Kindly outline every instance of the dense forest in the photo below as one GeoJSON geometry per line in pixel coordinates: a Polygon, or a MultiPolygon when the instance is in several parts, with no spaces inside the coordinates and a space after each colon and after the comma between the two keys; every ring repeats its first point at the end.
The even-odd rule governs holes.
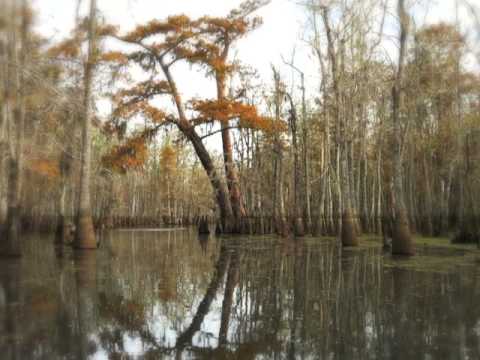
{"type": "MultiPolygon", "coordinates": [[[[306,28],[302,42],[307,44],[321,80],[314,91],[306,91],[305,73],[294,56],[273,67],[264,81],[255,69],[237,60],[236,46],[263,24],[256,12],[270,1],[248,0],[223,17],[190,18],[182,14],[162,16],[129,30],[108,22],[108,14],[99,13],[96,0],[89,0],[89,14],[76,13],[74,31],[55,43],[35,31],[36,13],[30,1],[0,0],[0,36],[0,226],[2,255],[20,255],[22,234],[33,231],[56,232],[57,243],[71,242],[78,249],[97,248],[95,231],[116,227],[154,227],[164,225],[198,225],[200,230],[228,234],[278,234],[284,237],[338,236],[344,246],[358,246],[361,234],[381,234],[394,254],[414,255],[416,234],[448,237],[455,242],[479,242],[480,226],[480,79],[474,26],[466,34],[457,23],[419,24],[413,21],[409,1],[354,0],[332,1],[306,0],[298,3],[304,13],[306,28]],[[215,93],[188,98],[177,79],[187,71],[200,72],[215,93]],[[396,29],[394,56],[383,47],[387,26],[396,29]],[[100,111],[99,102],[107,102],[109,111],[100,111]]],[[[474,7],[470,11],[475,24],[474,7]]]]}

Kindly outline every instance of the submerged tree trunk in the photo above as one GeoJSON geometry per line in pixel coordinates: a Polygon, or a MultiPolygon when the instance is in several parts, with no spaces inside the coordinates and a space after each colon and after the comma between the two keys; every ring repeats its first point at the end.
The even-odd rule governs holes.
{"type": "Polygon", "coordinates": [[[393,132],[393,140],[394,144],[393,151],[393,171],[391,180],[393,184],[392,200],[395,213],[392,246],[392,253],[402,255],[414,255],[415,251],[412,236],[410,230],[409,220],[404,198],[403,173],[402,163],[403,141],[405,137],[404,131],[401,126],[400,109],[402,93],[402,80],[406,49],[406,42],[408,34],[409,22],[409,18],[405,8],[404,0],[398,0],[398,12],[400,20],[401,29],[400,34],[400,45],[398,67],[392,91],[392,110],[393,132]]]}
{"type": "Polygon", "coordinates": [[[75,247],[79,249],[93,249],[97,247],[91,209],[90,179],[91,171],[91,129],[90,106],[92,81],[95,59],[96,43],[95,39],[96,17],[96,0],[91,0],[90,7],[90,14],[88,28],[88,37],[89,41],[88,48],[88,55],[85,66],[84,81],[83,118],[82,141],[82,149],[80,179],[80,186],[79,205],[78,209],[75,242],[75,247]]]}

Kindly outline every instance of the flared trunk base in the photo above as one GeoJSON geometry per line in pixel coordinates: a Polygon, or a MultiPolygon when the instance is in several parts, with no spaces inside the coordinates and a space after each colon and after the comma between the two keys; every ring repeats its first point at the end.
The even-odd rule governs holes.
{"type": "Polygon", "coordinates": [[[97,249],[97,244],[96,239],[93,222],[91,215],[80,215],[77,220],[76,232],[74,246],[77,249],[97,249]]]}
{"type": "Polygon", "coordinates": [[[346,209],[343,214],[342,217],[341,240],[343,246],[350,247],[358,246],[359,244],[358,238],[356,232],[356,225],[354,220],[352,216],[352,213],[350,209],[346,209]]]}
{"type": "Polygon", "coordinates": [[[305,235],[305,228],[304,223],[302,217],[297,217],[294,222],[294,232],[296,237],[304,237],[305,235]]]}
{"type": "Polygon", "coordinates": [[[204,217],[202,217],[199,222],[198,227],[198,233],[201,234],[210,234],[210,231],[208,219],[204,217]]]}
{"type": "Polygon", "coordinates": [[[415,255],[415,249],[411,233],[407,216],[404,211],[398,211],[396,217],[394,221],[394,225],[392,241],[392,254],[397,255],[401,255],[410,256],[415,255]]]}
{"type": "Polygon", "coordinates": [[[21,242],[20,227],[20,221],[18,213],[19,213],[18,209],[14,208],[9,208],[8,213],[8,217],[3,229],[0,229],[4,235],[4,237],[0,246],[0,256],[7,257],[21,257],[21,247],[20,240],[21,242]]]}

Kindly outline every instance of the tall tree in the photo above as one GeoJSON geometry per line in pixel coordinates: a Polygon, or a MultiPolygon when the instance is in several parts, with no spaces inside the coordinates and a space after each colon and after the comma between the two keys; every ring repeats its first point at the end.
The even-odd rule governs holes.
{"type": "Polygon", "coordinates": [[[358,241],[353,214],[350,188],[351,180],[351,173],[348,162],[348,139],[349,135],[347,130],[346,117],[341,111],[343,95],[342,94],[342,88],[340,82],[340,70],[338,64],[338,51],[335,50],[335,44],[332,29],[330,23],[330,10],[328,6],[322,6],[322,16],[327,38],[327,44],[328,58],[330,63],[334,98],[333,103],[333,117],[336,124],[335,136],[340,162],[339,177],[342,209],[341,222],[341,231],[340,235],[343,246],[358,246],[358,241]]]}
{"type": "Polygon", "coordinates": [[[77,225],[75,237],[75,247],[79,249],[92,249],[97,247],[91,209],[90,179],[91,175],[91,131],[92,123],[90,106],[91,102],[92,82],[96,53],[96,0],[91,0],[90,5],[90,13],[88,23],[88,52],[85,64],[84,77],[83,120],[82,135],[82,147],[80,177],[79,200],[77,218],[77,225]]]}
{"type": "Polygon", "coordinates": [[[25,76],[26,58],[28,50],[28,30],[30,19],[27,1],[23,0],[19,9],[15,2],[11,4],[11,15],[8,28],[7,53],[7,81],[5,87],[7,104],[5,104],[8,123],[9,149],[8,182],[8,195],[7,199],[8,205],[6,226],[4,230],[5,238],[1,251],[5,256],[21,256],[21,250],[20,244],[21,236],[20,232],[21,208],[22,171],[23,159],[25,110],[25,76]],[[20,15],[19,41],[17,40],[18,32],[18,26],[16,22],[18,11],[20,15]]]}
{"type": "Polygon", "coordinates": [[[135,45],[138,50],[125,54],[112,54],[108,56],[126,64],[138,64],[150,75],[151,79],[119,92],[116,110],[114,114],[115,121],[125,121],[140,114],[150,123],[147,129],[136,137],[148,140],[163,126],[170,124],[176,126],[193,147],[210,180],[215,193],[220,214],[223,231],[230,232],[239,230],[239,219],[244,213],[238,179],[234,165],[230,134],[230,128],[254,128],[269,131],[275,128],[276,123],[258,114],[256,107],[225,96],[225,85],[226,75],[232,72],[235,67],[227,61],[228,50],[236,40],[258,26],[258,19],[249,19],[248,15],[263,3],[260,1],[248,2],[225,18],[216,18],[204,17],[197,20],[192,20],[185,16],[173,16],[164,21],[155,20],[146,25],[142,25],[124,36],[113,35],[126,43],[135,45]],[[217,99],[192,99],[187,103],[183,98],[174,74],[174,65],[181,61],[204,66],[215,76],[217,91],[217,99]],[[211,155],[205,146],[204,139],[221,132],[224,145],[224,159],[228,186],[216,168],[211,155]],[[176,111],[168,113],[155,106],[150,100],[162,96],[169,96],[174,102],[176,111]],[[220,124],[220,130],[209,127],[206,134],[201,135],[202,127],[208,124],[220,124]],[[159,79],[158,69],[160,69],[164,79],[159,79]]]}
{"type": "Polygon", "coordinates": [[[400,24],[400,44],[397,68],[392,89],[392,104],[393,146],[392,153],[393,169],[391,181],[392,197],[392,204],[395,212],[394,217],[394,224],[392,244],[392,253],[402,255],[414,255],[415,251],[412,236],[410,230],[409,220],[405,203],[404,194],[403,150],[406,134],[406,128],[402,121],[401,111],[402,97],[404,92],[402,86],[408,34],[409,34],[410,21],[409,16],[405,8],[405,0],[398,0],[398,13],[400,24]]]}

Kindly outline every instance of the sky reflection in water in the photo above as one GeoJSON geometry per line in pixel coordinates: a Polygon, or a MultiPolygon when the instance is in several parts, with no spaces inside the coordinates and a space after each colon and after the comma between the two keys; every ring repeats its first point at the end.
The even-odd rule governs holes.
{"type": "Polygon", "coordinates": [[[391,266],[393,261],[376,247],[342,251],[335,240],[313,239],[296,244],[274,239],[235,237],[229,238],[199,237],[194,230],[185,229],[178,231],[116,231],[107,235],[100,250],[74,255],[69,248],[55,249],[47,236],[33,236],[25,242],[25,256],[20,260],[0,260],[0,351],[2,359],[169,359],[480,359],[480,308],[477,304],[479,271],[476,265],[457,266],[446,269],[405,267],[391,266]]]}

